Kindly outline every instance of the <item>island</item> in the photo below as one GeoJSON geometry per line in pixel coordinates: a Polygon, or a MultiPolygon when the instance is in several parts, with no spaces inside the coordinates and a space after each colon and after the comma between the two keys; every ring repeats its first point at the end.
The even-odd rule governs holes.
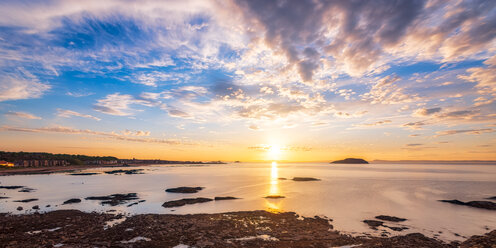
{"type": "Polygon", "coordinates": [[[345,158],[347,159],[339,160],[331,162],[333,164],[369,164],[366,160],[358,158],[345,158]]]}

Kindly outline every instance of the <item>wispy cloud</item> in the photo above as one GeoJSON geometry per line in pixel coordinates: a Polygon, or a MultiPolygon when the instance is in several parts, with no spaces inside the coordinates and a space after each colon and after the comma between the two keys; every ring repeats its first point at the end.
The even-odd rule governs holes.
{"type": "Polygon", "coordinates": [[[460,134],[472,134],[477,135],[485,133],[490,133],[494,132],[494,129],[488,128],[484,128],[480,129],[470,129],[452,130],[447,130],[435,132],[437,133],[437,136],[442,136],[460,134]]]}
{"type": "Polygon", "coordinates": [[[10,116],[34,120],[35,119],[42,119],[41,117],[25,112],[9,112],[5,113],[6,116],[10,116]]]}
{"type": "Polygon", "coordinates": [[[50,127],[32,128],[28,128],[5,126],[0,127],[0,131],[19,132],[42,133],[60,133],[76,135],[91,135],[114,139],[124,141],[151,143],[165,144],[172,145],[178,145],[185,144],[189,145],[194,144],[193,142],[174,139],[160,139],[144,137],[131,137],[134,136],[148,136],[149,133],[142,131],[129,131],[127,130],[120,133],[114,132],[107,132],[95,131],[87,129],[77,129],[69,127],[58,126],[50,127]]]}
{"type": "Polygon", "coordinates": [[[33,77],[24,77],[13,75],[4,75],[0,77],[0,102],[3,101],[24,99],[39,98],[47,91],[52,87],[50,85],[39,82],[37,78],[33,77]]]}
{"type": "Polygon", "coordinates": [[[57,115],[61,117],[69,118],[73,116],[79,117],[92,119],[98,121],[102,120],[101,119],[91,115],[87,114],[82,114],[78,112],[70,110],[58,109],[57,110],[57,115]]]}

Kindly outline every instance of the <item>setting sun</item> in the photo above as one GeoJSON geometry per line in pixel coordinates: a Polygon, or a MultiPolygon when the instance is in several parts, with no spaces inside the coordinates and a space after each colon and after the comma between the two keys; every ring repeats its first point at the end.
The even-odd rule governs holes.
{"type": "Polygon", "coordinates": [[[277,160],[281,159],[281,154],[282,150],[280,146],[278,145],[271,145],[268,150],[268,159],[271,160],[277,160]]]}

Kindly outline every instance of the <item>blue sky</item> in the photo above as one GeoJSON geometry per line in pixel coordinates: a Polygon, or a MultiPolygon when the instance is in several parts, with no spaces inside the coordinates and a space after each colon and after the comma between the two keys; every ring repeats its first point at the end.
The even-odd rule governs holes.
{"type": "Polygon", "coordinates": [[[496,3],[492,1],[461,1],[454,3],[439,1],[401,1],[397,3],[369,1],[156,1],[132,2],[114,1],[3,1],[0,5],[0,110],[0,136],[5,142],[0,145],[0,150],[19,150],[180,159],[266,160],[321,161],[349,156],[358,156],[375,159],[496,159],[495,116],[496,72],[496,3]],[[277,158],[270,158],[270,146],[281,150],[277,158]]]}

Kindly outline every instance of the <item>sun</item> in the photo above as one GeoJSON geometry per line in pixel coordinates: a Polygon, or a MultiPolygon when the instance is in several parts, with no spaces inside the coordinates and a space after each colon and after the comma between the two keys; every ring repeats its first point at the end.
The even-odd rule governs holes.
{"type": "Polygon", "coordinates": [[[279,145],[273,144],[272,146],[271,144],[268,150],[268,153],[269,159],[273,160],[277,160],[280,159],[282,149],[281,148],[279,145]]]}

